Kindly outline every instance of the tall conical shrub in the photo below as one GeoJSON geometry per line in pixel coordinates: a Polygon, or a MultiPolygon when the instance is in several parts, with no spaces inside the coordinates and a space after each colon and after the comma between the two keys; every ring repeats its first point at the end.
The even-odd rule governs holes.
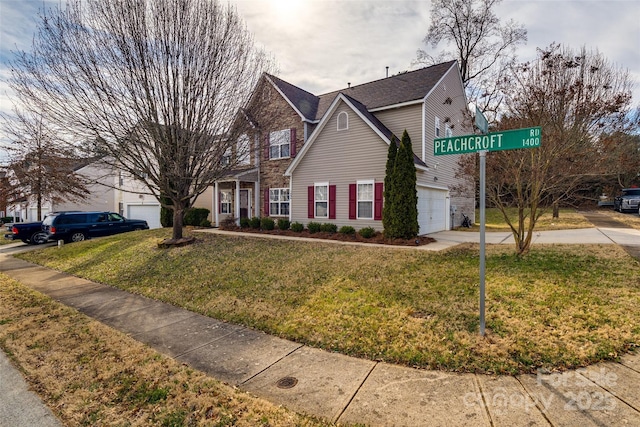
{"type": "Polygon", "coordinates": [[[394,179],[395,162],[396,162],[398,147],[398,141],[394,134],[389,145],[388,154],[386,165],[384,185],[384,200],[382,221],[385,235],[393,234],[392,220],[395,215],[393,211],[394,179]]]}

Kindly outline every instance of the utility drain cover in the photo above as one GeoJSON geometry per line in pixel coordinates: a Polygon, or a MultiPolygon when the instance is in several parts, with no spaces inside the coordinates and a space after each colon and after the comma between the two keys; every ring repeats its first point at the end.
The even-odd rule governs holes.
{"type": "Polygon", "coordinates": [[[297,378],[291,377],[284,377],[279,380],[278,380],[276,384],[278,388],[285,389],[289,389],[294,387],[298,382],[297,378]]]}

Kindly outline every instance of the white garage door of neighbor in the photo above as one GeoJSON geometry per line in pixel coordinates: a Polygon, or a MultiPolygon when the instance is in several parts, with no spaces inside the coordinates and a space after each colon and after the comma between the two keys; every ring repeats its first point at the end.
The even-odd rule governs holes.
{"type": "MultiPolygon", "coordinates": [[[[29,208],[28,216],[27,220],[30,221],[38,221],[37,208],[29,208]]],[[[43,220],[47,213],[49,213],[49,209],[47,208],[41,208],[41,215],[43,220]]]]}
{"type": "Polygon", "coordinates": [[[160,217],[160,205],[128,205],[126,217],[132,219],[137,219],[146,220],[148,224],[151,229],[161,228],[160,217]]]}
{"type": "Polygon", "coordinates": [[[420,235],[447,230],[447,225],[448,210],[447,201],[447,191],[438,190],[432,189],[418,188],[418,213],[419,233],[420,235]]]}

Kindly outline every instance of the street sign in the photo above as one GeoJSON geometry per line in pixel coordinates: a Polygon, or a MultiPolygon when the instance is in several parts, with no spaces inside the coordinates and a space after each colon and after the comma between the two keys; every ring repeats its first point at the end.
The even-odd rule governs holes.
{"type": "MultiPolygon", "coordinates": [[[[434,155],[444,155],[459,154],[475,152],[479,152],[480,180],[480,260],[480,278],[479,289],[480,293],[479,308],[479,332],[481,336],[485,336],[485,292],[486,258],[485,248],[486,244],[485,236],[486,230],[486,157],[487,151],[492,151],[540,147],[541,141],[541,127],[533,127],[500,132],[488,133],[481,135],[471,135],[434,139],[434,155]]],[[[478,122],[479,115],[484,118],[476,106],[476,125],[482,130],[482,119],[478,122]]]]}
{"type": "Polygon", "coordinates": [[[487,151],[493,151],[528,148],[535,148],[541,145],[541,127],[535,127],[489,133],[484,135],[469,135],[444,138],[434,139],[434,155],[446,155],[470,153],[486,150],[487,151]]]}
{"type": "Polygon", "coordinates": [[[486,118],[477,106],[476,105],[475,112],[475,123],[476,127],[480,130],[481,133],[486,134],[488,133],[488,122],[486,118]]]}

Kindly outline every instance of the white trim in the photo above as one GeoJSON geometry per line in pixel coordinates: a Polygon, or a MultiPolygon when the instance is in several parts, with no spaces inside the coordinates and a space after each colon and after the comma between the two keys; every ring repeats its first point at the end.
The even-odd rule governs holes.
{"type": "MultiPolygon", "coordinates": [[[[452,68],[456,67],[457,70],[458,68],[458,64],[457,60],[453,62],[451,67],[445,72],[443,74],[436,84],[434,84],[429,92],[425,95],[424,99],[426,100],[440,84],[446,77],[451,70],[452,68]]],[[[466,99],[466,94],[464,89],[464,85],[462,83],[461,76],[459,70],[458,71],[458,75],[460,79],[463,94],[465,95],[465,101],[466,99]]]]}
{"type": "MultiPolygon", "coordinates": [[[[375,216],[374,212],[375,208],[375,180],[371,179],[369,180],[360,180],[356,181],[356,219],[373,220],[375,216]],[[360,217],[359,201],[360,203],[359,194],[359,185],[372,185],[372,194],[371,192],[372,197],[370,201],[371,203],[371,217],[360,217]]],[[[363,201],[369,202],[369,200],[363,200],[363,201]]]]}
{"type": "Polygon", "coordinates": [[[330,200],[329,189],[329,182],[320,182],[318,183],[314,183],[314,218],[323,218],[328,219],[329,217],[330,200]],[[318,201],[316,197],[316,187],[326,187],[326,201],[322,200],[319,202],[326,202],[326,216],[319,216],[317,213],[317,205],[318,201]]]}
{"type": "Polygon", "coordinates": [[[289,99],[280,89],[277,84],[276,85],[274,81],[272,81],[270,77],[265,73],[265,79],[271,83],[274,88],[289,105],[294,111],[298,114],[302,121],[308,121],[307,119],[296,107],[289,99]]]}
{"type": "Polygon", "coordinates": [[[368,110],[372,113],[377,112],[394,109],[400,108],[408,106],[416,105],[423,102],[425,99],[425,97],[422,97],[422,98],[414,100],[396,104],[380,107],[368,110]]]}
{"type": "Polygon", "coordinates": [[[337,107],[341,101],[343,102],[375,132],[387,145],[390,144],[390,140],[375,126],[352,104],[346,96],[341,93],[339,93],[334,100],[331,105],[322,118],[316,129],[313,132],[310,139],[305,143],[294,159],[286,170],[283,176],[290,176],[301,161],[301,160],[313,144],[328,122],[330,117],[334,114],[337,107]]]}
{"type": "Polygon", "coordinates": [[[349,128],[349,116],[347,112],[346,111],[342,111],[338,113],[337,118],[337,125],[336,129],[338,132],[346,130],[350,129],[349,128]],[[343,114],[346,117],[344,126],[342,129],[340,126],[340,118],[343,114]]]}

